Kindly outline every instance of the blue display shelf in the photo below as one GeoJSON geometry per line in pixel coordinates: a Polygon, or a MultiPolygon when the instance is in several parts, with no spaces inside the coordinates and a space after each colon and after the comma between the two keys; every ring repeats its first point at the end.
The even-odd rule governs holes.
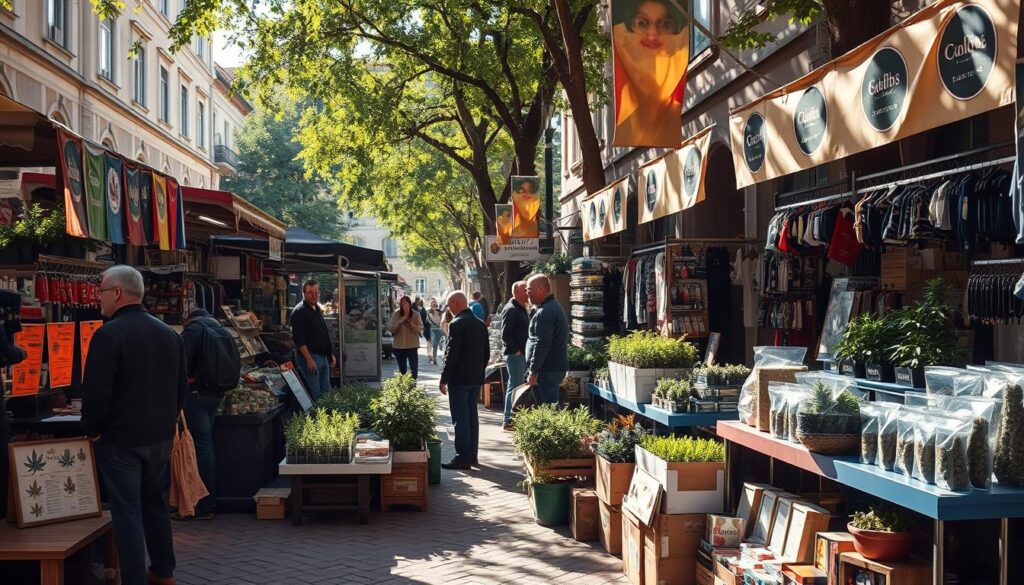
{"type": "Polygon", "coordinates": [[[902,395],[908,392],[924,392],[925,388],[914,388],[893,383],[878,382],[860,378],[853,378],[857,387],[863,390],[873,390],[885,392],[889,394],[897,394],[902,395]]]}
{"type": "Polygon", "coordinates": [[[865,493],[873,495],[937,520],[945,521],[1014,518],[1024,518],[1024,489],[994,485],[991,490],[974,490],[967,492],[953,492],[870,465],[863,465],[854,457],[835,457],[808,452],[802,445],[780,440],[739,422],[722,421],[717,424],[717,432],[723,439],[816,474],[865,493]]]}
{"type": "Polygon", "coordinates": [[[738,412],[704,413],[673,413],[650,404],[639,404],[604,390],[594,384],[588,384],[588,390],[593,395],[650,419],[667,427],[676,428],[703,426],[713,426],[720,421],[733,421],[738,419],[738,412]]]}

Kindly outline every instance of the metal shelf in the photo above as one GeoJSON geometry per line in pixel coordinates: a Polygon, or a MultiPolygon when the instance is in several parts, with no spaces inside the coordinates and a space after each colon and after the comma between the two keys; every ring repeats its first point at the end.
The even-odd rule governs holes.
{"type": "Polygon", "coordinates": [[[700,413],[674,413],[650,404],[639,404],[604,390],[594,384],[588,384],[588,390],[592,395],[622,407],[670,428],[679,428],[703,426],[712,426],[721,421],[730,421],[738,418],[738,412],[700,413]]]}

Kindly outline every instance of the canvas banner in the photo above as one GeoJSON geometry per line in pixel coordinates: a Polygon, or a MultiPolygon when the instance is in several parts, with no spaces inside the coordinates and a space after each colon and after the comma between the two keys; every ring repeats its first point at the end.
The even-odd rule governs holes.
{"type": "Polygon", "coordinates": [[[731,112],[730,133],[738,188],[813,167],[864,151],[1013,103],[1019,3],[1000,3],[995,0],[940,0],[843,56],[752,103],[731,112]]]}
{"type": "Polygon", "coordinates": [[[612,48],[614,72],[615,131],[612,145],[622,147],[677,147],[682,140],[681,111],[689,62],[690,30],[688,17],[671,1],[613,0],[609,7],[612,26],[612,48]]]}
{"type": "Polygon", "coordinates": [[[153,194],[153,173],[142,166],[140,173],[139,183],[141,223],[143,231],[143,237],[147,244],[153,244],[156,240],[154,233],[152,202],[153,194]]]}
{"type": "Polygon", "coordinates": [[[185,216],[182,191],[180,187],[175,182],[176,200],[174,220],[175,230],[175,235],[173,248],[179,250],[186,250],[185,216]]]}
{"type": "Polygon", "coordinates": [[[540,190],[540,178],[535,176],[511,176],[513,215],[513,221],[512,238],[539,238],[540,212],[541,205],[540,190]]]}
{"type": "Polygon", "coordinates": [[[130,243],[137,246],[144,246],[149,243],[145,238],[142,222],[141,190],[140,186],[141,178],[140,166],[125,162],[124,166],[123,179],[126,191],[128,234],[130,243]]]}
{"type": "Polygon", "coordinates": [[[590,197],[586,198],[582,201],[581,219],[584,241],[588,241],[623,231],[626,223],[625,211],[631,177],[627,176],[617,180],[601,191],[590,197]]]}
{"type": "Polygon", "coordinates": [[[66,231],[70,235],[78,237],[89,237],[88,224],[83,175],[82,143],[80,139],[62,129],[58,129],[57,134],[63,183],[66,231]]]}
{"type": "Polygon", "coordinates": [[[89,234],[91,238],[108,242],[106,193],[104,185],[105,181],[104,164],[104,152],[102,148],[86,143],[84,150],[85,174],[85,188],[89,218],[89,234]]]}
{"type": "Polygon", "coordinates": [[[639,172],[638,223],[644,223],[685,210],[704,200],[706,196],[705,185],[705,177],[712,130],[714,125],[702,130],[684,142],[681,147],[640,168],[639,172]]]}
{"type": "Polygon", "coordinates": [[[509,204],[495,204],[496,242],[500,245],[507,245],[511,242],[514,223],[513,214],[514,216],[513,205],[509,204]]]}
{"type": "Polygon", "coordinates": [[[122,244],[126,243],[124,235],[125,199],[122,172],[122,159],[106,151],[104,157],[104,165],[105,179],[104,183],[107,208],[107,221],[108,235],[111,242],[115,244],[122,244]]]}
{"type": "Polygon", "coordinates": [[[155,235],[153,242],[158,243],[160,250],[170,250],[168,228],[168,219],[166,185],[166,177],[153,172],[153,219],[155,235]]]}

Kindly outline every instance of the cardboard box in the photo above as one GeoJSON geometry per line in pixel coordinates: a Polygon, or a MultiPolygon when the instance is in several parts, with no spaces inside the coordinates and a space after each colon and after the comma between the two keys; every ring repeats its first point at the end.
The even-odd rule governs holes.
{"type": "Polygon", "coordinates": [[[906,248],[890,247],[882,254],[881,263],[881,283],[883,290],[895,290],[904,291],[917,286],[921,280],[921,273],[923,269],[923,259],[918,251],[906,248]]]}
{"type": "Polygon", "coordinates": [[[853,552],[855,548],[852,535],[845,532],[819,532],[816,538],[815,549],[815,566],[827,574],[828,580],[828,585],[839,585],[839,562],[841,553],[853,552]]]}
{"type": "Polygon", "coordinates": [[[816,534],[828,529],[830,518],[829,512],[823,508],[804,502],[798,502],[793,505],[789,529],[785,542],[782,557],[788,560],[803,563],[813,563],[815,539],[816,534]]]}
{"type": "Polygon", "coordinates": [[[599,500],[600,531],[598,535],[601,543],[609,554],[617,556],[621,554],[622,548],[622,515],[620,506],[613,506],[599,500]]]}
{"type": "Polygon", "coordinates": [[[703,566],[697,563],[695,571],[695,585],[715,585],[715,578],[714,573],[703,566]]]}
{"type": "Polygon", "coordinates": [[[705,535],[705,540],[716,547],[724,547],[733,548],[738,547],[743,540],[745,535],[745,522],[743,518],[732,517],[710,514],[707,517],[707,529],[705,535]]]}
{"type": "Polygon", "coordinates": [[[601,529],[601,523],[599,511],[598,498],[594,490],[587,488],[572,488],[571,493],[571,501],[569,513],[569,521],[573,537],[578,541],[585,542],[598,540],[601,529]]]}
{"type": "Polygon", "coordinates": [[[696,581],[697,562],[695,557],[665,558],[657,558],[649,554],[649,549],[645,554],[644,585],[695,585],[696,581]]]}
{"type": "Polygon", "coordinates": [[[257,520],[280,520],[284,519],[288,516],[291,488],[261,488],[254,497],[256,504],[257,520]]]}
{"type": "Polygon", "coordinates": [[[650,527],[646,527],[644,533],[644,545],[647,554],[657,559],[682,558],[696,558],[701,538],[706,529],[707,516],[703,514],[681,514],[675,515],[657,514],[650,527]]]}
{"type": "Polygon", "coordinates": [[[595,456],[596,468],[596,492],[599,499],[611,505],[620,505],[624,496],[629,488],[635,467],[635,463],[612,463],[599,456],[595,456]]]}
{"type": "Polygon", "coordinates": [[[645,527],[630,511],[622,509],[622,546],[623,572],[633,585],[644,585],[644,572],[645,568],[644,557],[644,533],[645,527]]]}
{"type": "Polygon", "coordinates": [[[659,481],[663,489],[661,496],[661,512],[668,514],[721,513],[724,500],[725,477],[724,463],[715,462],[703,463],[670,463],[656,456],[637,445],[635,449],[637,470],[642,470],[659,481]]]}
{"type": "Polygon", "coordinates": [[[827,579],[826,573],[813,565],[803,564],[784,564],[782,570],[785,585],[826,585],[827,579]]]}
{"type": "Polygon", "coordinates": [[[737,511],[735,516],[745,520],[743,540],[749,537],[757,521],[757,517],[760,507],[761,501],[764,491],[771,488],[771,486],[764,484],[744,483],[737,511]]]}

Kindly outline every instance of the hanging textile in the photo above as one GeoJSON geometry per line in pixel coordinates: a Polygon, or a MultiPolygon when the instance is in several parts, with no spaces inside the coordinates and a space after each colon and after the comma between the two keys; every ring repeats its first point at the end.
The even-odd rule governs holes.
{"type": "Polygon", "coordinates": [[[184,218],[185,216],[183,204],[183,198],[180,187],[177,187],[177,194],[176,219],[175,223],[176,227],[176,235],[174,248],[180,250],[186,249],[186,242],[185,223],[184,218]]]}
{"type": "Polygon", "coordinates": [[[126,243],[124,235],[124,204],[125,200],[122,177],[122,159],[105,151],[104,158],[105,179],[104,183],[107,208],[107,228],[110,241],[115,244],[122,244],[126,243]]]}
{"type": "Polygon", "coordinates": [[[85,167],[85,190],[88,203],[89,223],[89,234],[91,238],[105,241],[109,240],[107,225],[107,209],[105,188],[104,155],[103,149],[86,143],[84,151],[85,167]]]}
{"type": "Polygon", "coordinates": [[[81,140],[62,129],[58,129],[57,133],[63,183],[65,211],[65,227],[68,234],[77,237],[87,237],[88,224],[83,181],[82,145],[81,140]]]}
{"type": "Polygon", "coordinates": [[[174,178],[168,177],[166,182],[167,202],[167,217],[168,249],[178,249],[178,229],[177,224],[180,216],[179,211],[180,192],[178,183],[174,178]]]}
{"type": "Polygon", "coordinates": [[[141,221],[142,214],[140,185],[141,179],[141,173],[138,165],[125,162],[123,178],[127,195],[127,219],[130,244],[144,247],[147,243],[141,221]]]}
{"type": "Polygon", "coordinates": [[[166,183],[167,179],[162,175],[155,173],[153,175],[153,221],[156,234],[155,243],[159,243],[159,250],[170,250],[168,228],[167,198],[166,193],[166,183]]]}
{"type": "Polygon", "coordinates": [[[153,213],[153,173],[142,167],[140,174],[139,183],[141,222],[143,237],[147,245],[154,243],[158,239],[154,236],[153,213]]]}

